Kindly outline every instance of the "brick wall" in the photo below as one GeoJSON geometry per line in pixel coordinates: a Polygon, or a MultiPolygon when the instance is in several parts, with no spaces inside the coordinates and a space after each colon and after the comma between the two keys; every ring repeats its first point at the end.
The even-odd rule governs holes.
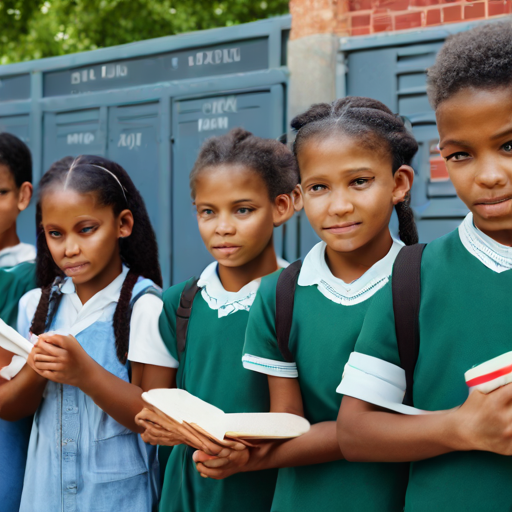
{"type": "Polygon", "coordinates": [[[290,10],[292,17],[292,29],[291,38],[295,39],[318,33],[333,33],[343,36],[352,36],[365,35],[388,31],[395,31],[425,27],[457,22],[491,18],[512,13],[512,0],[447,1],[443,0],[290,0],[290,10]]]}

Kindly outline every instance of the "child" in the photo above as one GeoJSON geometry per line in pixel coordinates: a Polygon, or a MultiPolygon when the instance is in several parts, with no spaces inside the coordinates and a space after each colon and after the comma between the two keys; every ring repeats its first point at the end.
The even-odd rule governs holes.
{"type": "Polygon", "coordinates": [[[35,249],[32,245],[21,243],[17,235],[16,222],[18,215],[29,206],[32,195],[32,162],[30,150],[20,139],[10,133],[0,133],[0,267],[10,267],[22,262],[35,260],[35,249]]]}
{"type": "MultiPolygon", "coordinates": [[[[17,216],[28,207],[32,194],[32,162],[30,150],[20,139],[8,133],[0,133],[0,268],[13,267],[21,263],[35,260],[35,248],[31,245],[20,242],[17,233],[17,216]]],[[[0,500],[3,512],[17,512],[19,507],[31,422],[30,417],[13,423],[0,420],[0,500]]],[[[11,272],[3,274],[5,278],[0,278],[0,294],[5,303],[0,309],[0,318],[15,328],[19,300],[24,293],[35,287],[34,265],[26,262],[11,272]]],[[[0,348],[0,369],[10,364],[14,355],[0,348]]],[[[0,372],[0,384],[5,382],[0,372]]]]}
{"type": "MultiPolygon", "coordinates": [[[[508,22],[486,25],[450,37],[441,50],[434,66],[428,71],[428,90],[431,103],[435,109],[440,137],[440,150],[455,188],[470,212],[457,230],[427,245],[421,263],[421,299],[419,311],[419,353],[414,373],[413,399],[414,407],[439,413],[415,416],[398,415],[348,396],[344,396],[339,419],[339,437],[341,449],[349,460],[368,461],[412,461],[405,511],[509,511],[512,503],[512,463],[511,410],[512,386],[505,386],[487,395],[475,390],[469,396],[463,373],[476,365],[510,351],[512,304],[509,299],[512,285],[512,26],[508,22]]],[[[400,360],[397,348],[391,288],[388,284],[373,300],[355,349],[363,359],[368,356],[381,359],[382,368],[395,373],[400,360]]]]}
{"type": "MultiPolygon", "coordinates": [[[[37,277],[42,287],[26,294],[20,302],[19,329],[26,335],[29,329],[40,337],[28,359],[28,363],[15,378],[0,388],[0,415],[6,419],[16,419],[36,412],[30,440],[20,511],[95,510],[151,511],[158,501],[158,466],[154,448],[145,445],[135,431],[134,415],[142,408],[141,389],[129,380],[146,388],[143,364],[127,364],[127,360],[137,361],[136,354],[145,349],[161,367],[176,365],[166,351],[157,329],[162,303],[158,297],[161,281],[156,241],[142,198],[125,171],[118,165],[101,157],[80,156],[69,165],[56,164],[41,179],[36,221],[42,232],[38,238],[37,277]],[[49,329],[69,336],[41,334],[49,329]]],[[[153,377],[153,385],[164,387],[170,383],[153,377]]]]}
{"type": "Polygon", "coordinates": [[[418,241],[414,222],[408,203],[414,172],[409,163],[419,147],[402,121],[380,102],[368,98],[348,97],[332,103],[315,105],[292,121],[292,126],[298,131],[294,146],[300,169],[301,189],[305,212],[314,230],[322,240],[306,256],[296,283],[291,330],[285,348],[278,339],[276,308],[283,312],[283,300],[277,301],[279,273],[263,279],[248,322],[243,360],[244,367],[268,375],[272,412],[303,412],[313,426],[305,436],[283,443],[268,443],[249,454],[234,452],[229,457],[233,460],[221,469],[213,469],[206,467],[219,461],[200,463],[207,458],[201,453],[196,454],[199,472],[214,478],[227,476],[237,465],[245,471],[271,467],[280,467],[272,511],[301,511],[326,510],[396,512],[402,509],[406,482],[406,467],[402,465],[368,464],[350,464],[345,461],[336,441],[336,418],[341,399],[335,392],[340,372],[352,351],[374,293],[388,282],[393,262],[403,244],[393,240],[388,226],[394,206],[398,214],[400,235],[406,244],[418,241]]]}
{"type": "MultiPolygon", "coordinates": [[[[172,356],[180,361],[177,377],[177,386],[229,413],[265,411],[269,408],[268,388],[262,376],[244,371],[240,362],[248,315],[262,276],[279,269],[273,243],[273,229],[288,220],[294,212],[291,194],[299,181],[294,157],[285,146],[277,141],[261,139],[238,127],[224,136],[209,139],[204,144],[190,176],[192,195],[196,207],[200,234],[208,250],[216,260],[203,271],[197,284],[200,291],[194,297],[184,351],[177,348],[177,312],[182,292],[193,280],[172,287],[164,293],[164,311],[160,319],[160,331],[172,356]]],[[[238,475],[224,482],[216,482],[201,478],[192,459],[193,449],[181,443],[173,449],[166,470],[160,508],[161,512],[264,512],[270,509],[277,473],[271,470],[251,475],[238,475]]],[[[176,440],[165,436],[163,429],[156,429],[147,420],[160,424],[158,417],[146,409],[137,418],[147,429],[144,439],[166,445],[178,444],[176,440]]]]}

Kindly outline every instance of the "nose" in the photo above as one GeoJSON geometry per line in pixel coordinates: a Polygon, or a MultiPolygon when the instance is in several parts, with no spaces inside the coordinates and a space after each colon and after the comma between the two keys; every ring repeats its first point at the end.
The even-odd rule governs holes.
{"type": "Polygon", "coordinates": [[[333,190],[330,195],[330,201],[328,211],[329,216],[335,216],[342,217],[345,215],[354,211],[354,206],[346,190],[338,189],[340,190],[333,190]]]}
{"type": "Polygon", "coordinates": [[[487,159],[482,161],[475,177],[475,182],[482,187],[490,189],[498,187],[502,187],[506,185],[508,180],[508,173],[501,167],[500,163],[493,159],[487,159]]]}
{"type": "Polygon", "coordinates": [[[221,213],[218,217],[218,222],[216,228],[216,234],[222,236],[233,235],[236,230],[231,215],[227,213],[221,213]]]}
{"type": "Polygon", "coordinates": [[[68,258],[74,257],[80,253],[80,248],[75,237],[71,236],[68,236],[66,240],[65,247],[65,256],[68,258]]]}

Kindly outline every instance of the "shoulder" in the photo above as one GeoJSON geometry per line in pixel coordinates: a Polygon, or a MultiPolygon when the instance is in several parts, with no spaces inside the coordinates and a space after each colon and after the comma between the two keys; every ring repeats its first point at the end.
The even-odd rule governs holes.
{"type": "Polygon", "coordinates": [[[271,294],[275,294],[276,289],[278,280],[280,276],[284,269],[280,269],[266,276],[261,279],[261,283],[258,292],[261,295],[266,296],[271,294]]]}
{"type": "Polygon", "coordinates": [[[453,258],[461,252],[466,252],[461,242],[458,229],[457,229],[427,244],[424,251],[422,261],[422,272],[428,271],[433,267],[437,268],[444,263],[450,262],[453,258]]]}
{"type": "Polygon", "coordinates": [[[18,315],[18,331],[27,331],[22,333],[24,335],[28,334],[28,328],[26,330],[25,327],[20,328],[20,322],[24,322],[30,324],[34,316],[42,294],[41,288],[36,288],[24,294],[21,298],[19,302],[18,315]]]}
{"type": "Polygon", "coordinates": [[[188,280],[178,284],[172,286],[166,290],[163,294],[162,298],[165,307],[175,306],[176,308],[178,307],[181,295],[186,285],[198,278],[193,277],[188,280]]]}

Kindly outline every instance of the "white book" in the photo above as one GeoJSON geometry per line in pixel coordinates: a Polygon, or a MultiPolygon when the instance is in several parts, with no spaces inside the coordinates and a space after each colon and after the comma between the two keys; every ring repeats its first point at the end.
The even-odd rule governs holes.
{"type": "Polygon", "coordinates": [[[472,368],[465,373],[465,379],[470,391],[478,390],[484,393],[488,393],[502,386],[512,382],[512,352],[508,352],[501,355],[472,368]]]}
{"type": "Polygon", "coordinates": [[[0,319],[0,347],[10,352],[27,359],[29,354],[33,348],[33,344],[26,339],[14,329],[0,319]]]}
{"type": "Polygon", "coordinates": [[[221,441],[226,437],[244,439],[284,439],[297,437],[309,431],[310,425],[306,419],[296,415],[285,413],[225,413],[220,409],[200,399],[181,389],[154,389],[142,394],[143,400],[175,421],[181,424],[185,423],[199,427],[216,439],[221,441]]]}

